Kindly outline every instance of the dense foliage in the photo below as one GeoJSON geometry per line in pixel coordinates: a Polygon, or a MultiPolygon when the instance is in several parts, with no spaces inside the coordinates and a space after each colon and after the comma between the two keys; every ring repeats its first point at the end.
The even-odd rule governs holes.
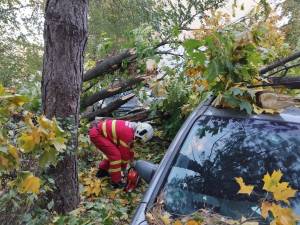
{"type": "MultiPolygon", "coordinates": [[[[136,157],[159,163],[170,141],[190,113],[207,95],[212,93],[218,97],[215,102],[216,106],[238,108],[248,113],[274,112],[274,110],[263,109],[256,105],[256,93],[270,89],[254,88],[250,89],[248,85],[255,85],[265,81],[259,74],[259,69],[270,62],[290,54],[299,45],[298,40],[299,20],[297,12],[298,3],[294,0],[286,0],[282,6],[284,15],[289,15],[289,23],[281,28],[280,23],[281,17],[271,11],[269,4],[263,0],[241,20],[234,22],[232,16],[217,10],[225,1],[218,0],[188,1],[188,6],[182,1],[123,0],[119,1],[101,0],[90,0],[89,39],[87,44],[85,69],[92,68],[108,56],[114,55],[130,48],[136,55],[134,64],[125,60],[122,64],[122,69],[109,73],[104,76],[83,84],[84,96],[96,92],[101,88],[110,86],[114,79],[124,80],[139,75],[149,75],[147,82],[152,91],[150,115],[154,120],[157,129],[154,140],[146,145],[135,145],[136,157]],[[150,58],[156,62],[156,71],[152,74],[147,74],[146,63],[150,58]],[[196,29],[190,26],[196,18],[198,22],[196,29]],[[156,48],[162,42],[167,43],[163,48],[156,48]],[[188,31],[188,38],[184,37],[188,31]]],[[[4,0],[0,4],[0,81],[4,86],[0,85],[0,174],[1,180],[0,203],[0,224],[103,224],[108,225],[129,223],[132,214],[146,188],[143,182],[137,190],[129,194],[111,189],[108,180],[95,178],[96,162],[102,159],[103,155],[91,144],[87,135],[89,125],[85,120],[80,123],[79,137],[78,162],[81,196],[82,200],[79,208],[66,215],[59,215],[55,212],[52,195],[55,190],[54,180],[49,177],[51,170],[61,158],[61,153],[65,151],[65,140],[66,136],[55,119],[50,120],[41,115],[40,84],[43,53],[41,35],[43,19],[43,1],[37,0],[18,1],[4,0]]],[[[147,99],[147,94],[139,92],[144,85],[140,83],[136,92],[142,101],[147,99]]],[[[288,74],[299,75],[299,69],[293,68],[288,74]]],[[[232,6],[237,10],[243,8],[241,2],[232,6]]],[[[276,210],[268,207],[268,211],[276,210]]],[[[285,93],[286,89],[279,92],[285,93]]]]}
{"type": "MultiPolygon", "coordinates": [[[[194,37],[185,40],[183,44],[185,50],[184,61],[179,60],[178,66],[183,64],[181,71],[177,68],[168,68],[169,80],[165,81],[164,85],[166,92],[165,98],[157,104],[159,109],[168,112],[172,109],[171,115],[177,115],[167,118],[166,130],[168,134],[172,135],[176,134],[177,129],[171,130],[175,127],[180,127],[181,122],[177,118],[184,119],[207,94],[210,93],[218,97],[213,104],[218,107],[223,107],[236,108],[243,110],[249,114],[254,113],[259,114],[263,112],[271,113],[275,113],[276,110],[264,108],[264,109],[259,106],[256,99],[256,94],[265,91],[275,91],[270,88],[261,88],[263,87],[252,88],[248,87],[261,84],[267,80],[260,76],[259,71],[263,66],[283,57],[287,56],[294,51],[285,39],[286,33],[278,24],[281,18],[274,13],[270,13],[269,4],[261,4],[256,7],[241,21],[237,23],[231,23],[231,15],[218,11],[212,11],[211,16],[203,19],[200,27],[194,31],[194,37]],[[182,86],[178,86],[179,82],[182,86]]],[[[288,71],[288,75],[296,74],[300,71],[298,67],[288,71]]],[[[280,89],[280,93],[286,93],[287,90],[280,89]]]]}

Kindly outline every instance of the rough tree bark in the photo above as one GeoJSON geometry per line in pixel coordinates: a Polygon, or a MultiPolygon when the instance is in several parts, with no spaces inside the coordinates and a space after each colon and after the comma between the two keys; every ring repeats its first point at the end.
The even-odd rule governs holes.
{"type": "Polygon", "coordinates": [[[42,90],[42,101],[43,111],[48,118],[55,117],[62,122],[63,129],[67,132],[71,134],[68,141],[66,153],[64,154],[63,158],[54,169],[50,172],[53,176],[56,184],[56,189],[54,193],[55,209],[61,213],[69,212],[77,207],[80,201],[76,157],[75,153],[78,144],[77,135],[79,116],[80,96],[83,77],[83,54],[87,38],[87,18],[88,0],[47,0],[45,10],[44,39],[45,49],[43,67],[42,90]]]}

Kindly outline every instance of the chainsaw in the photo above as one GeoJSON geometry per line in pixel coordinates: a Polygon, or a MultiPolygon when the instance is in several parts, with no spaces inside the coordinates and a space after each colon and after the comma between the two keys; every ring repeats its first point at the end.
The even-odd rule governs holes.
{"type": "Polygon", "coordinates": [[[127,176],[126,185],[124,191],[127,192],[131,192],[136,189],[137,186],[139,182],[140,178],[138,173],[134,167],[130,167],[127,172],[127,176]]]}

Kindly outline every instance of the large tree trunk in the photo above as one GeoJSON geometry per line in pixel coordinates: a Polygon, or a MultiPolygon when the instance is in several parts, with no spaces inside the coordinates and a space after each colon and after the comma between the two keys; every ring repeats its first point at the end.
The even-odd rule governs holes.
{"type": "Polygon", "coordinates": [[[54,193],[55,209],[59,212],[63,213],[68,212],[76,208],[80,201],[78,180],[76,156],[76,151],[78,143],[77,136],[79,117],[80,96],[83,77],[83,54],[87,38],[87,14],[88,4],[87,0],[47,0],[45,17],[44,38],[45,48],[43,69],[42,90],[42,99],[43,111],[48,118],[55,117],[62,122],[63,129],[70,134],[67,146],[68,146],[63,158],[52,172],[56,183],[56,189],[54,193]]]}

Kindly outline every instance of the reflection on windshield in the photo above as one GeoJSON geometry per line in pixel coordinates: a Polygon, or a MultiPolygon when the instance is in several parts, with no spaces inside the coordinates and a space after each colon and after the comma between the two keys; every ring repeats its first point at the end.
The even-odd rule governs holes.
{"type": "MultiPolygon", "coordinates": [[[[264,193],[258,193],[249,197],[246,195],[238,195],[239,185],[235,182],[234,177],[243,177],[246,183],[255,185],[257,190],[262,190],[262,178],[267,172],[271,173],[275,170],[279,169],[284,173],[283,180],[288,181],[293,188],[300,190],[300,125],[291,123],[282,123],[271,121],[247,119],[236,119],[213,117],[204,117],[199,120],[195,124],[183,145],[176,162],[170,173],[167,183],[164,189],[166,208],[169,212],[180,215],[191,213],[202,207],[209,207],[224,215],[239,219],[241,215],[246,216],[260,213],[257,209],[256,204],[264,193]]],[[[292,206],[297,214],[300,214],[300,194],[292,202],[292,206]]]]}

